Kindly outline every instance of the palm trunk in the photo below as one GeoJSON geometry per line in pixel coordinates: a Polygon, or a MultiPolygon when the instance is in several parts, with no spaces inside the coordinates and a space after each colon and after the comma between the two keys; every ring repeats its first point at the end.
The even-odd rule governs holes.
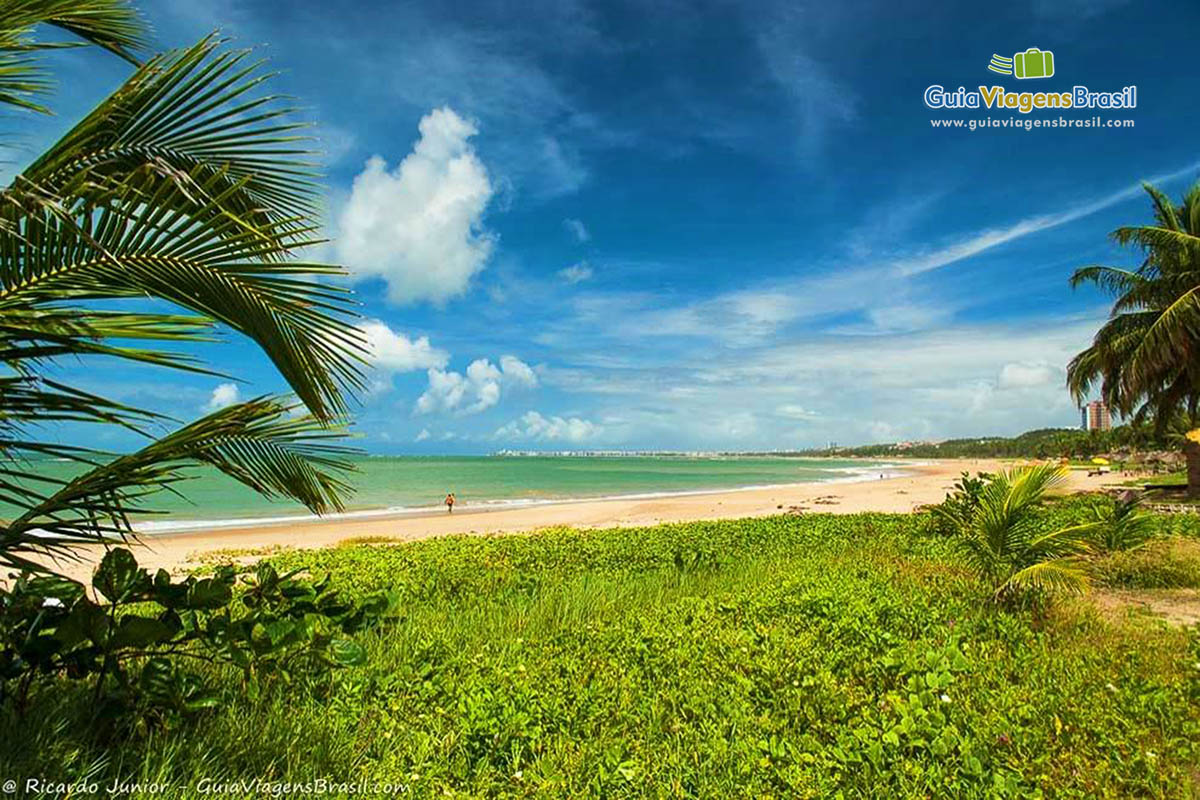
{"type": "Polygon", "coordinates": [[[1184,453],[1186,458],[1187,480],[1187,493],[1189,498],[1200,498],[1200,444],[1188,440],[1184,446],[1184,453]]]}

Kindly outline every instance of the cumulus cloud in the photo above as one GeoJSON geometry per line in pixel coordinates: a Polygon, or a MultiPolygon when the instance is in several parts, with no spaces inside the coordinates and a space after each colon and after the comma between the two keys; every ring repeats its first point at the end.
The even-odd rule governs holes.
{"type": "Polygon", "coordinates": [[[529,365],[512,355],[504,355],[499,358],[501,372],[505,378],[517,384],[532,388],[538,384],[537,375],[529,365]]]}
{"type": "Polygon", "coordinates": [[[240,392],[237,384],[230,382],[222,383],[213,389],[210,398],[204,407],[205,411],[212,412],[228,406],[236,404],[240,399],[240,392]]]}
{"type": "Polygon", "coordinates": [[[449,354],[445,351],[432,346],[428,337],[422,336],[414,340],[391,330],[387,324],[379,320],[368,320],[358,326],[363,333],[374,365],[378,368],[390,372],[406,372],[423,369],[445,367],[449,360],[449,354]]]}
{"type": "Polygon", "coordinates": [[[592,268],[585,260],[558,271],[558,276],[564,281],[569,284],[577,284],[592,279],[594,272],[592,268]]]}
{"type": "Polygon", "coordinates": [[[500,401],[503,384],[528,387],[537,386],[537,375],[530,366],[515,356],[505,355],[499,359],[499,367],[486,358],[476,359],[467,367],[465,374],[433,367],[428,370],[429,383],[427,389],[418,399],[415,410],[419,415],[441,412],[454,412],[464,414],[475,414],[494,406],[500,401]]]}
{"type": "Polygon", "coordinates": [[[399,305],[427,299],[439,304],[466,291],[473,277],[484,268],[494,248],[496,236],[483,226],[483,215],[495,191],[487,171],[468,141],[477,133],[476,127],[449,108],[439,108],[426,115],[419,123],[420,138],[413,149],[395,169],[389,171],[385,158],[375,154],[354,180],[350,197],[340,217],[337,244],[338,255],[359,279],[378,277],[386,281],[388,300],[399,305]]]}
{"type": "Polygon", "coordinates": [[[1013,434],[1034,428],[1078,425],[1078,410],[1064,384],[1064,365],[1089,342],[1108,309],[1098,308],[1076,316],[1027,319],[1012,323],[976,323],[885,337],[807,333],[790,338],[785,335],[751,352],[716,348],[704,342],[657,353],[658,341],[641,350],[631,343],[577,355],[571,367],[541,368],[538,378],[551,389],[571,395],[578,414],[603,424],[605,443],[627,442],[634,446],[688,449],[764,449],[821,445],[1013,434]]]}
{"type": "Polygon", "coordinates": [[[427,428],[421,430],[417,435],[414,440],[416,442],[422,442],[431,438],[431,433],[427,428]]]}
{"type": "Polygon", "coordinates": [[[573,218],[567,218],[562,221],[564,227],[578,243],[583,243],[589,241],[591,237],[589,232],[585,225],[581,220],[573,218]]]}
{"type": "Polygon", "coordinates": [[[498,429],[495,435],[496,439],[551,441],[560,441],[572,443],[579,443],[593,438],[601,432],[601,428],[591,421],[577,417],[566,418],[559,416],[546,417],[536,411],[529,411],[520,418],[509,423],[498,429]]]}

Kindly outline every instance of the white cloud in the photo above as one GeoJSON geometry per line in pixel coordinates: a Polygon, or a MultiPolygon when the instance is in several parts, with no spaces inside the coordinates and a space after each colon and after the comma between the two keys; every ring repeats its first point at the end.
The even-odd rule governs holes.
{"type": "Polygon", "coordinates": [[[541,194],[551,197],[575,192],[588,180],[589,174],[576,150],[554,136],[544,136],[541,142],[540,167],[547,180],[541,194]]]}
{"type": "Polygon", "coordinates": [[[431,438],[431,432],[426,428],[420,431],[417,435],[414,440],[416,442],[422,442],[431,438]]]}
{"type": "Polygon", "coordinates": [[[428,337],[422,336],[414,340],[392,331],[387,324],[379,320],[368,320],[357,326],[364,334],[373,363],[377,368],[390,372],[398,373],[424,369],[445,367],[449,360],[449,354],[445,351],[432,346],[428,337]]]}
{"type": "Polygon", "coordinates": [[[439,304],[466,291],[473,277],[484,268],[494,248],[496,237],[483,226],[483,214],[495,191],[487,171],[469,143],[477,128],[448,108],[437,108],[420,120],[420,137],[409,155],[391,172],[382,156],[372,156],[356,179],[340,218],[336,253],[359,279],[378,277],[387,281],[389,301],[400,304],[427,299],[439,304]]]}
{"type": "Polygon", "coordinates": [[[961,324],[939,329],[877,337],[808,332],[789,338],[781,336],[750,350],[715,348],[706,342],[682,342],[669,349],[625,347],[619,359],[605,349],[575,355],[571,368],[543,368],[538,377],[550,388],[576,396],[580,416],[604,423],[604,441],[656,447],[755,449],[902,440],[1017,433],[1035,428],[1076,425],[1079,414],[1063,382],[1063,369],[1071,357],[1089,343],[1106,310],[1098,308],[1077,317],[1032,318],[1004,324],[961,324]],[[610,410],[622,418],[616,422],[605,415],[610,410]]]}
{"type": "Polygon", "coordinates": [[[582,261],[558,271],[558,276],[563,280],[569,284],[577,284],[591,279],[594,274],[594,270],[586,261],[582,261]]]}
{"type": "Polygon", "coordinates": [[[240,391],[238,385],[231,382],[222,383],[213,389],[210,398],[204,407],[205,411],[212,412],[238,403],[240,399],[240,391]]]}
{"type": "Polygon", "coordinates": [[[946,320],[949,311],[944,307],[907,303],[868,309],[866,313],[873,327],[869,330],[874,333],[888,333],[907,332],[928,329],[946,320]]]}
{"type": "Polygon", "coordinates": [[[487,358],[476,359],[467,368],[464,374],[432,367],[428,371],[429,382],[427,390],[417,399],[415,413],[426,414],[441,412],[454,412],[462,414],[472,414],[479,413],[497,404],[502,396],[502,383],[530,388],[538,384],[536,373],[525,363],[514,356],[506,355],[500,358],[500,366],[493,365],[487,358]]]}
{"type": "Polygon", "coordinates": [[[1001,368],[997,382],[997,386],[1002,389],[1014,388],[1018,389],[1044,386],[1053,383],[1062,383],[1061,377],[1062,371],[1049,364],[1042,362],[1027,363],[1008,363],[1001,368]]]}
{"type": "Polygon", "coordinates": [[[500,359],[500,369],[505,379],[509,380],[514,383],[528,387],[535,387],[538,382],[537,375],[530,366],[513,355],[503,355],[500,359]]]}
{"type": "MultiPolygon", "coordinates": [[[[1126,188],[1075,206],[1059,213],[1041,215],[1023,219],[1007,227],[980,231],[938,249],[902,258],[894,264],[895,270],[902,275],[914,275],[943,267],[971,257],[991,248],[1086,217],[1141,194],[1143,190],[1141,182],[1126,188]]],[[[1193,164],[1180,170],[1146,179],[1149,183],[1160,185],[1181,177],[1194,175],[1200,164],[1193,164]]]]}
{"type": "Polygon", "coordinates": [[[520,418],[503,426],[496,431],[495,437],[499,439],[547,441],[560,441],[572,443],[579,443],[596,437],[602,429],[591,421],[577,417],[566,418],[559,416],[546,417],[536,411],[529,411],[520,418]]]}
{"type": "Polygon", "coordinates": [[[585,225],[581,220],[573,218],[567,218],[563,220],[563,226],[574,238],[579,243],[583,243],[589,241],[591,237],[589,232],[585,225]]]}

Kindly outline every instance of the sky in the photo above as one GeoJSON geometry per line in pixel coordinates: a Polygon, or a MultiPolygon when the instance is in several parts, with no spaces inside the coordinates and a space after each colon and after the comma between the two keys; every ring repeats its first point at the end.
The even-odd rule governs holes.
{"type": "MultiPolygon", "coordinates": [[[[322,138],[327,186],[323,259],[345,265],[361,306],[374,365],[354,416],[360,446],[375,453],[478,453],[516,449],[773,449],[1015,433],[1041,427],[1078,425],[1079,412],[1064,387],[1064,367],[1107,315],[1108,299],[1093,289],[1069,289],[1071,270],[1091,263],[1136,265],[1139,254],[1114,247],[1108,232],[1149,219],[1144,179],[1177,196],[1200,176],[1190,57],[1200,16],[1196,3],[1111,0],[1018,0],[1000,5],[959,2],[620,2],[463,0],[458,3],[147,0],[140,4],[161,49],[188,45],[214,30],[262,53],[279,72],[272,89],[298,97],[322,138]],[[934,83],[949,88],[1001,85],[1008,91],[1114,91],[1137,85],[1137,108],[1026,114],[1013,110],[930,110],[922,98],[934,83]],[[935,119],[1090,118],[1134,120],[1132,128],[934,128],[935,119]],[[1056,75],[1027,81],[987,71],[991,55],[1011,56],[1032,47],[1054,52],[1056,75]]],[[[252,345],[233,337],[196,352],[239,378],[238,382],[118,365],[70,372],[89,390],[184,418],[286,386],[252,345]]],[[[0,169],[7,177],[128,76],[128,66],[100,51],[67,51],[53,57],[60,83],[53,118],[22,119],[16,155],[0,169]]],[[[99,444],[121,445],[121,433],[87,432],[99,444]]]]}

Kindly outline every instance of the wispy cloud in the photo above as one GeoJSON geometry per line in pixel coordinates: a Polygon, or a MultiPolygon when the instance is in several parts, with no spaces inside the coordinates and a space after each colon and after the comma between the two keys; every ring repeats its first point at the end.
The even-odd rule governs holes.
{"type": "MultiPolygon", "coordinates": [[[[1078,205],[1059,213],[1041,215],[1025,218],[1007,227],[980,231],[938,249],[912,255],[895,262],[894,268],[900,275],[913,275],[944,267],[974,256],[1000,245],[1081,219],[1139,195],[1143,190],[1140,183],[1078,205]]],[[[1187,176],[1195,176],[1200,167],[1200,161],[1178,170],[1146,179],[1151,184],[1165,184],[1187,176]]]]}
{"type": "Polygon", "coordinates": [[[747,352],[728,352],[700,346],[618,364],[569,370],[547,369],[544,378],[551,387],[583,396],[590,395],[615,418],[605,423],[605,440],[664,441],[676,446],[774,447],[898,438],[934,438],[991,433],[1014,433],[1037,427],[1074,424],[1077,413],[1064,385],[1064,363],[1088,342],[1104,312],[1097,310],[1065,319],[1039,319],[1020,324],[960,324],[927,331],[868,340],[857,336],[821,335],[774,341],[747,352]]]}
{"type": "Polygon", "coordinates": [[[586,225],[580,220],[575,218],[567,218],[563,220],[563,227],[567,230],[577,243],[585,243],[589,241],[591,237],[586,225]]]}
{"type": "Polygon", "coordinates": [[[851,87],[835,78],[833,69],[812,55],[812,25],[803,12],[792,6],[783,6],[770,13],[761,13],[755,24],[755,40],[768,74],[789,100],[792,112],[798,127],[801,152],[809,156],[815,155],[828,133],[839,125],[852,121],[857,117],[858,96],[851,87]]]}
{"type": "Polygon", "coordinates": [[[558,271],[558,276],[564,281],[569,284],[577,284],[591,279],[594,274],[593,268],[585,260],[558,271]]]}

